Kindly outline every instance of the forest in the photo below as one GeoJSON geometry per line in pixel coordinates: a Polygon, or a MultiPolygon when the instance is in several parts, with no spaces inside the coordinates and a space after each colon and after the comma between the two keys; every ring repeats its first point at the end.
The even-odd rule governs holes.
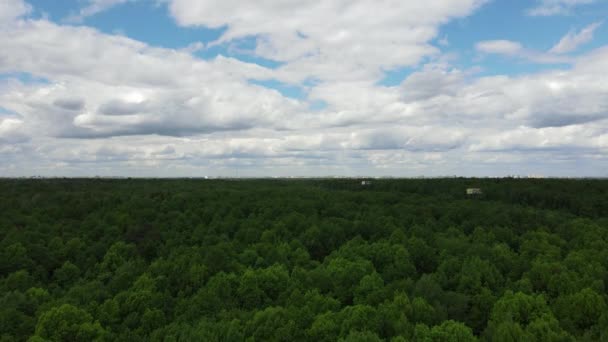
{"type": "Polygon", "coordinates": [[[365,186],[357,179],[0,179],[0,341],[447,341],[608,341],[608,180],[582,179],[447,178],[443,179],[373,179],[365,186]],[[482,195],[466,196],[466,188],[482,188],[482,195]]]}

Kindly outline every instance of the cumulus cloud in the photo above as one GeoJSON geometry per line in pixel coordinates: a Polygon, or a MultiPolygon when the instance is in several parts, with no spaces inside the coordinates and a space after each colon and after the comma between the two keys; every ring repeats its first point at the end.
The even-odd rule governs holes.
{"type": "Polygon", "coordinates": [[[527,13],[532,16],[543,16],[562,15],[569,14],[571,10],[578,6],[591,4],[597,2],[597,0],[538,0],[538,6],[529,9],[527,13]]]}
{"type": "Polygon", "coordinates": [[[23,131],[23,121],[19,119],[15,118],[0,118],[0,146],[4,143],[15,143],[22,142],[28,140],[28,138],[23,131]]]}
{"type": "Polygon", "coordinates": [[[31,12],[32,9],[30,5],[25,2],[21,0],[6,0],[1,2],[0,3],[0,26],[9,24],[16,18],[23,16],[31,12]]]}
{"type": "Polygon", "coordinates": [[[429,67],[413,73],[402,82],[400,91],[402,100],[407,103],[418,102],[431,99],[438,96],[447,96],[452,97],[456,95],[464,84],[464,80],[467,76],[467,73],[459,70],[447,70],[444,68],[429,67]]]}
{"type": "Polygon", "coordinates": [[[188,26],[227,27],[227,30],[217,43],[226,42],[254,36],[257,40],[256,54],[269,59],[290,62],[278,73],[282,80],[296,82],[312,77],[321,80],[367,80],[377,78],[381,75],[381,69],[404,65],[415,65],[425,56],[439,52],[429,42],[438,35],[438,26],[454,18],[466,16],[483,4],[486,0],[434,0],[429,3],[406,1],[391,1],[379,3],[371,0],[343,1],[282,1],[246,2],[235,0],[223,1],[220,5],[215,1],[204,1],[170,0],[171,13],[180,25],[188,26]]]}
{"type": "Polygon", "coordinates": [[[550,51],[552,53],[561,54],[571,52],[575,50],[580,46],[589,42],[593,39],[594,32],[601,26],[602,22],[596,22],[586,27],[579,32],[571,31],[566,34],[550,51]]]}
{"type": "Polygon", "coordinates": [[[0,72],[24,71],[52,80],[47,84],[23,84],[13,82],[0,97],[7,108],[19,113],[47,134],[58,136],[97,137],[131,134],[154,134],[179,135],[228,130],[237,130],[262,125],[284,128],[289,123],[281,119],[303,111],[305,105],[282,96],[274,91],[247,84],[249,78],[263,78],[269,75],[269,69],[220,56],[211,61],[198,60],[189,54],[166,49],[154,48],[124,37],[106,35],[89,28],[62,26],[41,20],[24,22],[3,32],[7,38],[0,43],[0,72]]]}
{"type": "Polygon", "coordinates": [[[403,82],[404,89],[417,88],[418,83],[430,89],[437,88],[437,92],[428,91],[426,96],[416,97],[417,101],[408,104],[421,109],[432,121],[439,118],[479,120],[483,119],[488,127],[496,124],[496,120],[502,120],[502,128],[506,130],[509,122],[535,127],[565,126],[600,120],[608,116],[608,100],[604,95],[608,88],[599,75],[591,70],[603,70],[607,63],[599,60],[599,56],[590,57],[596,55],[604,55],[598,51],[593,54],[578,61],[573,69],[566,71],[550,71],[529,75],[514,77],[499,76],[483,77],[468,76],[456,71],[448,71],[429,70],[411,76],[403,82]]]}

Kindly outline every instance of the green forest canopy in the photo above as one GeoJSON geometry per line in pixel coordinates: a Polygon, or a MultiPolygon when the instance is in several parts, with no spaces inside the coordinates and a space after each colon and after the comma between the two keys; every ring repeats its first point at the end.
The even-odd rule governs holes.
{"type": "Polygon", "coordinates": [[[303,180],[106,180],[102,179],[12,180],[0,180],[0,340],[5,341],[418,341],[595,341],[608,339],[608,314],[606,284],[608,280],[608,180],[456,179],[375,180],[368,187],[353,179],[303,180]],[[471,186],[483,189],[482,196],[467,197],[464,191],[471,186]]]}

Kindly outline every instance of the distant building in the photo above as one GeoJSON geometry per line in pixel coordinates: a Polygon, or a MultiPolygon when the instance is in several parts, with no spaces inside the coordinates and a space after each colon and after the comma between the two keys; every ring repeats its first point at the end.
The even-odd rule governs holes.
{"type": "Polygon", "coordinates": [[[361,183],[362,186],[368,186],[372,184],[372,182],[368,180],[363,180],[361,183]]]}
{"type": "Polygon", "coordinates": [[[466,194],[469,195],[480,195],[482,194],[482,190],[479,188],[467,188],[466,190],[466,194]]]}

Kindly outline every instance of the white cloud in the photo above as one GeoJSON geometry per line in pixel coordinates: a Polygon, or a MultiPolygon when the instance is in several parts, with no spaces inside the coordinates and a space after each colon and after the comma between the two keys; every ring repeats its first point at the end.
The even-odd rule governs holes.
{"type": "Polygon", "coordinates": [[[194,53],[202,50],[205,49],[206,45],[202,42],[198,41],[190,44],[187,46],[181,49],[181,51],[188,53],[194,53]]]}
{"type": "Polygon", "coordinates": [[[351,138],[347,146],[354,149],[371,150],[399,150],[416,151],[433,152],[451,150],[459,147],[465,142],[463,131],[455,127],[446,128],[442,127],[424,126],[404,126],[397,128],[367,129],[352,133],[351,138]]]}
{"type": "Polygon", "coordinates": [[[549,64],[559,64],[572,63],[572,59],[566,56],[562,56],[558,54],[554,53],[554,51],[544,52],[525,48],[521,43],[507,40],[492,40],[488,41],[481,41],[476,44],[476,50],[482,53],[489,54],[496,54],[525,59],[536,63],[549,64]]]}
{"type": "Polygon", "coordinates": [[[521,125],[538,128],[564,126],[594,122],[608,117],[608,99],[604,95],[608,90],[608,86],[596,70],[606,70],[606,63],[598,56],[608,56],[607,51],[597,52],[578,61],[573,69],[566,71],[552,71],[516,77],[497,76],[487,77],[477,77],[456,71],[429,70],[412,75],[402,83],[407,97],[408,89],[427,90],[408,99],[408,107],[415,108],[412,115],[416,118],[416,112],[421,111],[429,122],[438,122],[443,120],[445,124],[453,125],[459,122],[468,122],[482,127],[507,129],[521,125]]]}
{"type": "Polygon", "coordinates": [[[578,151],[593,148],[592,138],[597,135],[597,131],[581,125],[574,125],[565,127],[551,127],[536,129],[523,126],[507,132],[488,137],[483,141],[470,146],[470,151],[511,151],[516,150],[520,151],[533,150],[558,150],[562,151],[573,150],[578,151]]]}
{"type": "Polygon", "coordinates": [[[561,54],[571,52],[577,49],[578,47],[591,41],[593,38],[594,32],[603,24],[600,22],[596,22],[586,27],[579,32],[571,31],[566,34],[550,51],[552,53],[561,54]]]}
{"type": "Polygon", "coordinates": [[[528,14],[534,16],[543,16],[562,15],[569,14],[573,8],[583,5],[588,5],[597,2],[597,0],[539,0],[536,2],[539,2],[538,6],[532,8],[528,10],[528,14]]]}
{"type": "Polygon", "coordinates": [[[475,46],[477,51],[486,54],[495,54],[524,59],[535,63],[552,64],[569,64],[575,61],[564,54],[574,51],[580,46],[587,43],[593,39],[594,32],[603,24],[600,22],[596,22],[586,27],[579,32],[571,31],[561,38],[557,44],[547,51],[539,51],[526,48],[519,42],[507,40],[491,40],[478,42],[475,46]]]}
{"type": "Polygon", "coordinates": [[[507,40],[493,40],[491,41],[483,41],[476,44],[476,49],[481,52],[490,53],[510,55],[515,55],[523,51],[523,46],[518,42],[511,41],[507,40]]]}
{"type": "Polygon", "coordinates": [[[23,121],[19,119],[13,118],[0,118],[0,146],[4,143],[14,143],[26,141],[28,139],[26,135],[22,133],[23,125],[23,121]]]}
{"type": "Polygon", "coordinates": [[[135,0],[87,0],[87,5],[79,10],[77,14],[73,14],[66,18],[67,22],[77,23],[81,22],[88,17],[95,15],[99,13],[110,9],[116,6],[124,4],[135,0]]]}
{"type": "Polygon", "coordinates": [[[11,23],[14,19],[25,15],[31,12],[31,8],[32,9],[30,5],[21,0],[4,0],[0,2],[0,26],[11,23]]]}
{"type": "Polygon", "coordinates": [[[270,59],[289,62],[278,75],[283,80],[297,82],[309,77],[327,81],[348,80],[372,80],[381,77],[381,70],[403,65],[415,65],[425,56],[437,54],[438,50],[429,42],[437,36],[439,26],[454,18],[466,16],[483,4],[486,0],[433,0],[429,3],[393,0],[381,3],[371,0],[343,1],[329,1],[317,0],[304,2],[292,0],[286,1],[245,2],[237,0],[230,0],[221,2],[206,0],[193,2],[188,0],[171,0],[170,11],[180,25],[188,26],[199,25],[211,27],[227,26],[227,30],[218,43],[246,37],[257,37],[256,55],[270,59]]]}
{"type": "Polygon", "coordinates": [[[124,37],[105,35],[91,29],[80,27],[60,26],[44,21],[26,21],[15,28],[5,30],[5,40],[0,41],[0,72],[27,72],[51,80],[50,84],[32,85],[14,83],[1,97],[5,107],[21,114],[48,134],[58,136],[98,137],[129,134],[155,134],[178,135],[225,130],[243,129],[262,124],[281,127],[289,124],[281,118],[303,110],[304,105],[283,97],[274,91],[249,85],[247,79],[268,77],[269,70],[256,65],[222,57],[209,61],[198,60],[188,54],[166,49],[157,49],[124,37]]]}

